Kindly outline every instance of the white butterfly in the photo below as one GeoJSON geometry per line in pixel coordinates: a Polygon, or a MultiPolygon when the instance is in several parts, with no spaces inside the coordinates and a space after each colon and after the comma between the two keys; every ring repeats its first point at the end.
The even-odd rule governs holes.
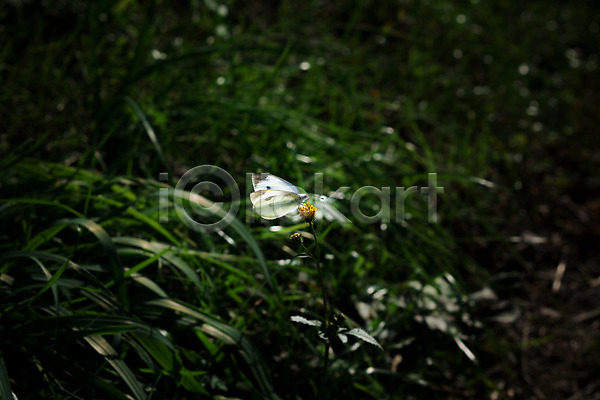
{"type": "Polygon", "coordinates": [[[300,193],[297,187],[286,181],[273,175],[266,173],[259,173],[257,174],[252,174],[252,180],[254,192],[250,193],[250,198],[255,211],[263,218],[269,220],[279,218],[298,209],[301,204],[308,199],[308,195],[300,193]]]}

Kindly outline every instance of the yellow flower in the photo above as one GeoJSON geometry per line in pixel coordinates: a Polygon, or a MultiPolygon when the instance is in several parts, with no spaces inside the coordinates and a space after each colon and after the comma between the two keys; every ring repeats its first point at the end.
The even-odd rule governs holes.
{"type": "Polygon", "coordinates": [[[316,209],[311,203],[307,202],[300,206],[298,210],[300,215],[300,216],[308,222],[312,222],[314,218],[316,211],[316,209]]]}
{"type": "Polygon", "coordinates": [[[290,238],[293,241],[302,241],[302,238],[300,233],[296,232],[291,235],[290,238]]]}

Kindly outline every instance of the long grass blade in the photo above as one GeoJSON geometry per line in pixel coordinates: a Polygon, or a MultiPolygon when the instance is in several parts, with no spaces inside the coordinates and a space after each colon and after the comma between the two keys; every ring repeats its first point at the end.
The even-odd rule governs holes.
{"type": "Polygon", "coordinates": [[[126,103],[129,104],[142,123],[143,126],[154,148],[166,171],[170,170],[168,165],[163,151],[157,136],[153,128],[143,112],[136,102],[132,98],[128,96],[123,96],[126,103]]]}
{"type": "Polygon", "coordinates": [[[124,309],[129,309],[129,300],[124,282],[123,268],[119,260],[117,252],[109,234],[99,225],[93,221],[83,218],[78,218],[76,219],[64,219],[56,222],[59,224],[67,224],[78,225],[84,227],[96,237],[104,249],[109,261],[114,280],[116,285],[117,293],[120,302],[124,309]]]}
{"type": "Polygon", "coordinates": [[[117,353],[107,341],[102,336],[87,336],[83,338],[92,346],[92,348],[99,354],[104,357],[107,361],[119,375],[131,390],[136,399],[137,400],[145,400],[147,397],[141,384],[135,377],[130,369],[124,361],[119,358],[117,353]]]}
{"type": "Polygon", "coordinates": [[[145,240],[129,237],[113,238],[114,243],[122,244],[142,249],[147,251],[152,254],[160,254],[160,257],[169,264],[181,271],[197,288],[201,288],[202,284],[193,268],[189,266],[186,262],[169,251],[170,247],[158,242],[150,242],[145,240]]]}
{"type": "Polygon", "coordinates": [[[12,394],[10,381],[7,369],[3,359],[0,353],[0,399],[8,399],[12,400],[12,394]]]}
{"type": "Polygon", "coordinates": [[[280,300],[281,296],[279,288],[275,280],[271,274],[265,257],[260,247],[252,235],[250,231],[246,228],[242,222],[214,203],[204,197],[191,192],[184,191],[176,188],[173,195],[176,201],[181,201],[181,199],[185,199],[195,203],[214,214],[217,218],[223,218],[226,226],[235,230],[248,245],[255,255],[256,259],[268,285],[278,297],[280,300]]]}
{"type": "Polygon", "coordinates": [[[7,203],[22,204],[37,205],[55,207],[61,208],[63,210],[80,218],[84,218],[84,215],[80,213],[72,208],[57,201],[54,201],[39,199],[15,198],[11,199],[0,199],[0,203],[7,203]]]}
{"type": "Polygon", "coordinates": [[[237,329],[201,312],[193,307],[171,299],[159,299],[148,302],[147,304],[169,309],[193,318],[202,323],[198,328],[205,333],[218,339],[227,344],[236,346],[242,356],[248,364],[263,393],[273,400],[278,398],[274,391],[263,363],[262,358],[256,349],[245,335],[244,335],[237,329]]]}

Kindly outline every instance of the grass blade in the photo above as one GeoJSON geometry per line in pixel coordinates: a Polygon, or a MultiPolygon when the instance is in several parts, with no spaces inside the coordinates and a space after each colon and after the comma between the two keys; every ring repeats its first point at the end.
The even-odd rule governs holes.
{"type": "Polygon", "coordinates": [[[267,283],[280,300],[281,294],[278,286],[275,280],[271,275],[266,259],[260,247],[254,238],[251,233],[241,221],[233,216],[217,205],[204,197],[192,192],[184,191],[176,188],[173,195],[175,201],[188,200],[197,204],[201,207],[214,213],[215,216],[222,218],[226,221],[226,226],[235,230],[249,246],[256,258],[267,283]]]}
{"type": "Polygon", "coordinates": [[[12,393],[11,388],[10,381],[4,360],[0,355],[0,399],[12,399],[12,393]]]}
{"type": "Polygon", "coordinates": [[[109,234],[98,224],[88,219],[80,218],[75,219],[64,219],[57,222],[60,224],[66,224],[79,225],[85,228],[93,234],[98,240],[106,252],[113,275],[117,289],[117,295],[124,309],[129,309],[129,300],[124,282],[123,268],[119,260],[116,249],[109,234]]]}
{"type": "Polygon", "coordinates": [[[242,356],[248,364],[263,393],[273,400],[278,398],[274,391],[260,355],[248,338],[237,329],[201,312],[193,307],[171,299],[159,299],[148,302],[147,304],[169,309],[186,315],[202,323],[199,328],[205,333],[218,339],[227,344],[236,346],[242,356]]]}
{"type": "Polygon", "coordinates": [[[122,237],[120,238],[114,238],[113,242],[143,249],[154,254],[160,254],[163,259],[171,265],[175,267],[185,275],[197,288],[201,288],[202,284],[193,268],[189,266],[186,262],[169,251],[169,247],[168,246],[158,242],[150,242],[145,240],[129,237],[122,237]]]}
{"type": "Polygon", "coordinates": [[[130,389],[137,400],[143,400],[148,399],[143,388],[124,361],[118,358],[118,354],[102,336],[86,336],[84,338],[92,347],[96,351],[107,360],[107,361],[120,376],[130,389]]]}
{"type": "Polygon", "coordinates": [[[153,128],[143,112],[136,102],[132,98],[128,96],[123,96],[126,103],[129,104],[142,123],[143,126],[154,147],[156,152],[160,159],[166,171],[170,171],[163,151],[157,136],[153,128]]]}

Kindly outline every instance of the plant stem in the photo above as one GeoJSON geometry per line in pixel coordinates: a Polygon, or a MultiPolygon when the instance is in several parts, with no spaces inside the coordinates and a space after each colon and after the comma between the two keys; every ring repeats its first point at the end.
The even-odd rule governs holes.
{"type": "MultiPolygon", "coordinates": [[[[314,239],[316,247],[316,256],[311,253],[302,243],[302,245],[307,253],[315,262],[317,269],[321,288],[324,307],[324,324],[325,332],[329,332],[330,320],[329,303],[323,275],[323,273],[320,261],[320,249],[316,232],[313,221],[310,221],[309,223],[314,239]]],[[[327,339],[324,350],[324,358],[323,373],[321,385],[319,392],[319,398],[324,398],[325,394],[327,379],[327,373],[329,361],[329,353],[330,345],[327,339]]]]}
{"type": "Polygon", "coordinates": [[[314,223],[311,221],[309,224],[313,234],[316,246],[316,257],[313,258],[316,264],[319,277],[323,300],[324,306],[325,325],[327,326],[329,324],[329,320],[328,299],[326,289],[324,282],[323,274],[320,262],[320,249],[316,232],[314,227],[314,223]]]}
{"type": "Polygon", "coordinates": [[[330,346],[329,343],[326,343],[325,346],[324,362],[323,373],[321,389],[319,398],[324,398],[325,394],[327,376],[327,372],[329,360],[329,350],[330,346]]]}

